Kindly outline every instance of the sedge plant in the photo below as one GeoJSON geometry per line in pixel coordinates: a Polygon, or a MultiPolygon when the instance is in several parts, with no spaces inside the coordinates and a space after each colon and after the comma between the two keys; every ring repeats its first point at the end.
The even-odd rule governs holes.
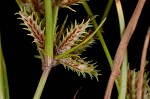
{"type": "MultiPolygon", "coordinates": [[[[128,58],[127,46],[131,37],[134,32],[137,23],[141,12],[145,2],[145,0],[139,0],[139,1],[131,18],[126,28],[125,26],[125,22],[123,10],[120,0],[115,0],[116,7],[118,16],[120,31],[120,36],[121,40],[116,53],[114,60],[112,59],[104,39],[102,35],[102,31],[103,31],[102,27],[107,17],[112,5],[114,0],[108,0],[104,13],[99,23],[95,20],[95,16],[89,6],[86,0],[16,0],[16,1],[20,9],[21,10],[16,13],[22,21],[22,23],[25,27],[24,29],[29,31],[28,35],[34,38],[33,42],[36,44],[39,55],[35,57],[40,59],[42,64],[41,65],[43,72],[39,81],[37,88],[33,97],[33,99],[40,99],[46,82],[50,72],[52,68],[62,64],[65,68],[77,73],[79,76],[81,75],[85,78],[88,73],[92,80],[94,76],[98,82],[99,81],[98,76],[101,75],[99,70],[96,68],[97,66],[95,62],[89,61],[85,61],[85,58],[81,58],[82,53],[86,48],[90,47],[95,43],[97,39],[99,40],[106,56],[109,64],[112,71],[105,94],[104,99],[110,99],[113,86],[114,81],[118,91],[118,99],[146,99],[150,98],[150,91],[149,84],[148,73],[144,72],[144,69],[146,65],[146,57],[150,36],[150,28],[148,31],[146,36],[142,54],[141,61],[141,67],[139,72],[130,69],[128,58]],[[60,9],[64,9],[66,8],[76,13],[76,9],[72,9],[72,5],[80,6],[82,5],[89,17],[82,20],[84,21],[80,22],[75,19],[74,23],[71,23],[70,27],[66,27],[67,20],[69,16],[68,14],[63,22],[61,26],[57,23],[60,9]]],[[[9,94],[7,78],[6,69],[4,59],[2,54],[2,50],[0,50],[1,59],[0,74],[0,99],[9,99],[9,94]]],[[[76,98],[77,94],[76,92],[74,99],[76,98]]]]}

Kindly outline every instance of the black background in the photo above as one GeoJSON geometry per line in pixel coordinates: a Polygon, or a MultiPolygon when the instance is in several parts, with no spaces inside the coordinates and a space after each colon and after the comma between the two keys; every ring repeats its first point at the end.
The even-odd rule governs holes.
{"type": "MultiPolygon", "coordinates": [[[[2,40],[2,46],[5,59],[7,67],[8,77],[10,92],[10,99],[32,99],[42,72],[41,67],[41,63],[39,59],[34,58],[34,55],[38,54],[34,43],[32,43],[33,38],[27,35],[28,31],[22,30],[23,26],[19,25],[22,21],[17,19],[19,16],[14,14],[19,11],[19,9],[15,1],[16,0],[0,0],[0,29],[2,40]]],[[[88,56],[87,60],[92,60],[98,64],[97,69],[100,69],[102,74],[99,78],[99,82],[97,82],[95,78],[92,81],[87,74],[87,78],[80,77],[75,73],[71,71],[65,70],[63,66],[60,65],[52,69],[48,79],[43,93],[41,99],[72,99],[78,89],[82,87],[78,94],[76,99],[102,99],[104,95],[107,83],[110,73],[110,68],[102,48],[98,40],[97,43],[92,46],[92,48],[88,48],[86,52],[83,53],[82,57],[88,56]]],[[[129,44],[128,49],[130,68],[133,69],[139,70],[141,54],[145,36],[148,28],[150,25],[150,4],[149,0],[147,1],[144,7],[137,26],[134,34],[131,39],[129,44]]],[[[120,40],[119,32],[119,28],[116,10],[114,2],[113,5],[105,23],[103,36],[105,40],[112,57],[113,59],[120,40]]],[[[65,18],[66,14],[68,14],[69,18],[67,23],[68,25],[76,19],[81,23],[82,19],[87,17],[85,11],[81,5],[79,6],[72,6],[77,12],[73,12],[68,9],[60,9],[59,13],[58,24],[62,24],[62,23],[65,18]]],[[[100,15],[95,19],[99,22],[105,8],[107,0],[90,0],[89,3],[92,10],[95,15],[100,15]]],[[[122,0],[122,4],[126,23],[127,24],[133,12],[137,2],[137,0],[122,0]]],[[[114,90],[112,95],[113,99],[117,97],[117,92],[114,86],[114,90]]],[[[150,54],[149,56],[150,48],[149,48],[147,56],[147,60],[150,60],[150,54]]],[[[145,69],[149,70],[150,63],[145,69]]]]}

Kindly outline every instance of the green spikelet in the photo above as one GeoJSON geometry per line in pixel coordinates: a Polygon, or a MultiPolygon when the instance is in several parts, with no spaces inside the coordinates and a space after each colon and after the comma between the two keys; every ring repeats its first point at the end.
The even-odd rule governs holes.
{"type": "Polygon", "coordinates": [[[96,67],[97,66],[93,66],[96,64],[91,64],[91,62],[87,62],[82,59],[78,56],[76,55],[72,55],[74,56],[70,56],[60,59],[59,62],[64,65],[64,67],[73,70],[71,71],[78,72],[76,73],[80,76],[82,73],[83,77],[86,77],[86,73],[90,75],[91,79],[94,77],[92,76],[96,77],[97,81],[98,79],[99,72],[98,74],[99,71],[95,69],[96,67]]]}

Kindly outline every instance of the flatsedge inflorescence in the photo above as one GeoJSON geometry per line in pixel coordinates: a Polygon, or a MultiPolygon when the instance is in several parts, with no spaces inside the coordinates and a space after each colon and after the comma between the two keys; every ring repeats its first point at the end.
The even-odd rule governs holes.
{"type": "MultiPolygon", "coordinates": [[[[84,60],[85,59],[80,57],[80,56],[83,51],[88,47],[95,43],[95,39],[92,37],[81,46],[77,48],[68,54],[67,54],[62,57],[57,59],[56,57],[59,55],[63,54],[67,51],[71,49],[79,44],[84,41],[92,34],[92,32],[90,28],[92,27],[91,23],[90,25],[91,19],[87,19],[89,20],[84,20],[79,24],[75,19],[75,23],[73,24],[71,24],[70,28],[64,28],[66,21],[64,21],[64,26],[63,24],[61,28],[60,26],[60,31],[55,30],[57,31],[56,32],[54,36],[54,54],[53,52],[54,57],[53,62],[53,66],[56,66],[60,64],[64,65],[64,67],[72,70],[73,71],[77,72],[78,75],[83,75],[83,77],[86,77],[86,74],[89,74],[91,78],[95,76],[98,81],[99,70],[94,69],[97,67],[96,64],[89,61],[88,62],[84,60]]],[[[25,0],[20,0],[20,6],[21,10],[17,13],[21,16],[20,17],[19,19],[23,20],[23,25],[27,26],[24,28],[30,32],[28,35],[32,36],[34,39],[34,41],[32,41],[36,43],[42,62],[44,58],[45,44],[45,24],[46,22],[44,10],[44,1],[42,0],[31,0],[23,1],[25,0]]],[[[64,7],[68,6],[68,7],[72,5],[81,3],[81,1],[79,0],[53,0],[52,3],[53,6],[64,7]]]]}

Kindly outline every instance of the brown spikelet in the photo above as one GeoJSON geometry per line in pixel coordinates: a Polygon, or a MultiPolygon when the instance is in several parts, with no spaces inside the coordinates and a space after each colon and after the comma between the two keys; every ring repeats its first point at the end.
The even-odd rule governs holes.
{"type": "Polygon", "coordinates": [[[26,30],[30,31],[30,34],[27,35],[29,35],[33,37],[34,37],[34,41],[32,42],[35,42],[37,45],[39,50],[43,50],[44,48],[44,39],[45,41],[44,37],[44,33],[45,29],[41,29],[41,24],[38,24],[37,19],[34,19],[33,17],[33,13],[32,15],[28,15],[26,12],[20,11],[19,14],[21,17],[20,19],[24,21],[24,25],[28,27],[24,29],[26,29],[26,30]]]}
{"type": "Polygon", "coordinates": [[[72,47],[72,45],[73,47],[76,41],[80,41],[83,40],[79,38],[83,38],[86,33],[87,33],[86,30],[87,27],[90,27],[89,23],[90,19],[88,21],[84,22],[84,21],[80,24],[78,25],[75,21],[75,26],[71,25],[71,27],[69,31],[68,30],[67,28],[67,33],[65,37],[63,39],[61,43],[60,41],[60,43],[57,48],[58,49],[56,49],[58,54],[60,54],[66,51],[72,47]]]}

